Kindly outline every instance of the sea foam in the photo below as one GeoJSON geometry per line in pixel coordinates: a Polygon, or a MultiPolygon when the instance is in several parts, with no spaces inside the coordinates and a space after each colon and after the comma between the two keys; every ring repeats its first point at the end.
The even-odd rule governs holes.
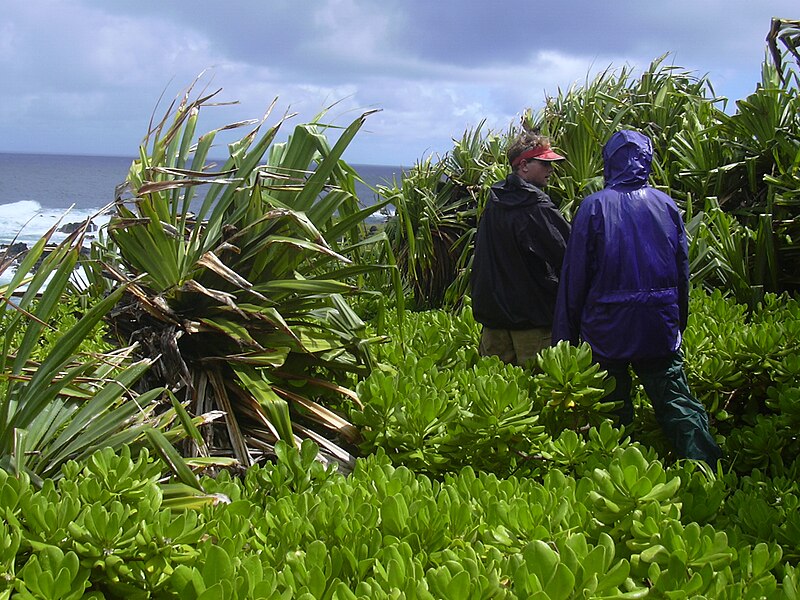
{"type": "MultiPolygon", "coordinates": [[[[0,244],[8,244],[14,241],[24,243],[29,246],[35,243],[51,228],[56,225],[60,227],[70,223],[81,223],[90,218],[97,228],[104,226],[110,220],[108,215],[98,214],[98,209],[81,209],[43,208],[38,202],[30,200],[25,200],[0,205],[0,244]]],[[[55,232],[50,240],[54,243],[58,243],[66,237],[67,233],[55,232]]],[[[86,240],[87,244],[94,236],[87,235],[86,240]]]]}

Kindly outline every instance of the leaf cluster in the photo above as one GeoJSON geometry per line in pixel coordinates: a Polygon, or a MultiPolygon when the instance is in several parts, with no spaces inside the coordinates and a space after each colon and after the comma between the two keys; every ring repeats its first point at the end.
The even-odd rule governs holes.
{"type": "Polygon", "coordinates": [[[381,447],[393,461],[422,472],[435,473],[451,471],[467,465],[496,473],[535,472],[548,462],[575,468],[594,451],[602,452],[621,443],[621,432],[604,427],[596,438],[585,435],[589,426],[607,422],[612,405],[601,400],[614,384],[592,361],[589,346],[572,347],[565,343],[541,352],[534,370],[504,364],[495,357],[480,357],[477,353],[479,330],[468,304],[455,313],[434,311],[407,314],[400,323],[392,310],[382,327],[390,339],[377,350],[382,365],[356,386],[363,408],[351,410],[350,419],[360,428],[362,452],[369,453],[381,447]],[[573,440],[567,434],[573,430],[583,432],[573,440]]]}
{"type": "Polygon", "coordinates": [[[87,457],[103,446],[120,447],[126,444],[151,445],[146,432],[159,429],[170,444],[186,435],[179,419],[180,407],[172,404],[158,410],[164,390],[155,387],[139,395],[132,388],[150,366],[149,360],[134,360],[131,346],[112,349],[100,339],[103,318],[125,292],[124,286],[84,308],[74,286],[75,270],[81,259],[83,229],[78,229],[59,245],[48,245],[56,225],[16,262],[7,256],[0,260],[0,270],[15,268],[9,283],[0,288],[0,345],[0,466],[11,473],[28,475],[37,486],[47,479],[61,477],[61,466],[68,461],[87,457]]]}
{"type": "Polygon", "coordinates": [[[767,295],[754,311],[717,291],[709,294],[696,289],[692,296],[689,323],[685,332],[683,347],[686,357],[686,370],[692,389],[704,403],[717,431],[725,437],[726,450],[734,468],[746,473],[755,468],[767,469],[775,475],[782,475],[785,464],[791,463],[799,451],[797,433],[800,422],[800,393],[797,383],[800,372],[800,306],[796,300],[786,296],[767,295]]]}

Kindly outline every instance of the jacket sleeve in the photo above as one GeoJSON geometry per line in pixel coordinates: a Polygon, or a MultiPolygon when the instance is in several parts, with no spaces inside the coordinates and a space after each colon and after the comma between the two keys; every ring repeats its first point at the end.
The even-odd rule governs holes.
{"type": "Polygon", "coordinates": [[[561,268],[570,232],[570,226],[556,206],[552,205],[543,207],[539,206],[528,212],[525,219],[519,219],[516,224],[515,233],[518,246],[527,254],[529,268],[533,277],[541,277],[551,270],[553,279],[557,278],[561,268]]]}
{"type": "Polygon", "coordinates": [[[678,228],[678,246],[676,255],[678,280],[677,284],[680,330],[684,331],[687,325],[688,317],[689,291],[689,279],[690,273],[689,269],[688,246],[687,238],[684,223],[679,213],[677,218],[678,228]]]}
{"type": "Polygon", "coordinates": [[[554,274],[558,275],[562,264],[568,240],[570,235],[571,227],[556,206],[552,205],[542,211],[541,218],[534,220],[542,226],[535,235],[539,241],[543,257],[548,264],[557,266],[554,274]]]}
{"type": "Polygon", "coordinates": [[[584,200],[574,220],[562,267],[556,304],[552,334],[552,341],[554,345],[561,340],[566,340],[575,346],[579,343],[582,312],[591,281],[589,269],[590,265],[591,237],[591,211],[584,200]]]}

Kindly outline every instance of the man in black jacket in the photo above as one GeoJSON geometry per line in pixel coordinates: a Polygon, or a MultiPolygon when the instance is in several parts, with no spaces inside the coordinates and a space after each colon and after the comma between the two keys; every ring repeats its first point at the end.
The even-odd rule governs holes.
{"type": "Polygon", "coordinates": [[[561,267],[570,227],[543,189],[553,170],[554,163],[565,158],[551,150],[548,138],[524,132],[506,152],[513,171],[506,179],[493,185],[489,199],[478,224],[471,277],[473,313],[476,321],[483,325],[479,352],[484,356],[497,354],[506,363],[524,365],[542,349],[550,345],[552,323],[561,267]]]}

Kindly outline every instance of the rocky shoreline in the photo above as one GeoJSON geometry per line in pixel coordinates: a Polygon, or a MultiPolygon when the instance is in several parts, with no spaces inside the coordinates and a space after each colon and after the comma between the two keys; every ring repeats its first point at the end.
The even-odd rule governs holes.
{"type": "MultiPolygon", "coordinates": [[[[22,242],[15,242],[11,243],[0,243],[0,273],[9,268],[15,268],[24,260],[25,256],[30,250],[29,244],[22,242]]],[[[57,233],[70,234],[74,232],[85,225],[85,222],[71,222],[63,225],[56,230],[57,233]]],[[[42,256],[34,267],[36,268],[44,257],[58,245],[55,243],[51,243],[46,246],[42,256]]],[[[86,231],[93,232],[97,231],[97,227],[94,223],[90,223],[86,231]]],[[[80,250],[82,254],[88,254],[88,248],[84,247],[80,250]]]]}

